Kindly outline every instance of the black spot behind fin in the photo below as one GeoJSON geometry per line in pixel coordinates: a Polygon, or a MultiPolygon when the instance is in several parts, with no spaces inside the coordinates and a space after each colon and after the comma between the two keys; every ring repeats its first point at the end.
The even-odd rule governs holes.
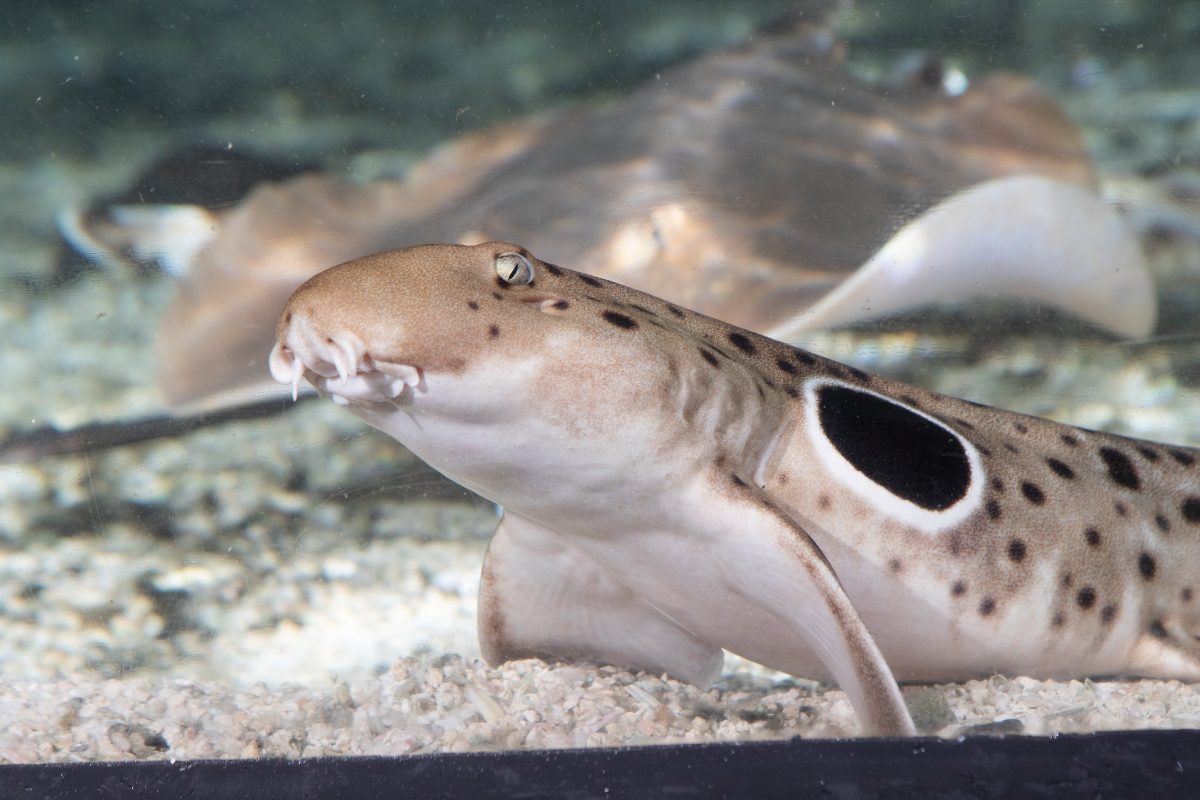
{"type": "Polygon", "coordinates": [[[948,429],[901,405],[873,394],[842,386],[826,385],[817,390],[818,414],[823,432],[842,456],[861,473],[896,496],[927,510],[940,511],[949,508],[965,496],[971,482],[971,471],[966,451],[960,440],[948,429]]]}

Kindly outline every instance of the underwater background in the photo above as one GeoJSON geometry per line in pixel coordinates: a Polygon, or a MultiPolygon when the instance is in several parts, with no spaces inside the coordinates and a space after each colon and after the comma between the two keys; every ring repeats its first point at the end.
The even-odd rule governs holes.
{"type": "MultiPolygon", "coordinates": [[[[326,403],[266,404],[216,417],[173,412],[160,390],[161,346],[181,280],[148,257],[88,248],[110,206],[180,204],[231,210],[254,186],[311,171],[356,182],[405,178],[433,149],[459,135],[545,111],[616,103],[675,69],[764,35],[802,9],[841,4],[777,2],[360,2],[25,3],[0,1],[0,694],[0,761],[97,758],[340,754],[846,733],[855,726],[844,696],[730,660],[728,675],[712,691],[609,669],[557,668],[526,662],[490,670],[475,660],[475,584],[497,509],[434,475],[395,443],[326,403]]],[[[1200,2],[890,2],[843,4],[829,38],[844,44],[848,76],[895,92],[920,81],[957,94],[999,69],[1035,80],[1078,127],[1103,195],[1122,209],[1138,236],[1157,288],[1158,324],[1152,334],[1131,339],[1037,308],[996,303],[913,313],[809,335],[805,345],[830,357],[958,396],[1089,427],[1182,444],[1200,443],[1200,2]]],[[[1024,732],[1200,724],[1200,696],[1175,682],[1059,683],[999,678],[928,690],[923,730],[950,734],[1003,721],[1024,732]]],[[[914,210],[895,208],[897,227],[914,210]]]]}

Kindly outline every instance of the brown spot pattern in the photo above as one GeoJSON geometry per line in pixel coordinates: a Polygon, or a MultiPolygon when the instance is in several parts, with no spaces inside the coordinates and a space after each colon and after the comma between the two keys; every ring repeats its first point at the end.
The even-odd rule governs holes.
{"type": "Polygon", "coordinates": [[[1177,449],[1171,449],[1167,451],[1181,466],[1192,466],[1195,462],[1195,457],[1190,453],[1186,451],[1177,449]]]}
{"type": "Polygon", "coordinates": [[[609,323],[619,328],[626,330],[636,329],[638,325],[634,319],[623,314],[609,310],[604,310],[601,315],[609,323]]]}
{"type": "Polygon", "coordinates": [[[853,367],[848,367],[849,374],[861,382],[867,383],[871,381],[871,375],[860,369],[853,367]]]}
{"type": "Polygon", "coordinates": [[[1027,551],[1025,543],[1020,539],[1015,538],[1009,541],[1008,550],[1008,556],[1011,561],[1015,563],[1020,563],[1025,559],[1027,551]]]}
{"type": "Polygon", "coordinates": [[[1075,479],[1075,472],[1070,466],[1059,460],[1054,458],[1048,458],[1046,463],[1055,474],[1065,479],[1070,480],[1075,479]]]}
{"type": "Polygon", "coordinates": [[[1135,491],[1139,489],[1141,484],[1140,478],[1131,460],[1122,452],[1110,447],[1102,447],[1099,451],[1099,455],[1106,465],[1110,479],[1118,485],[1135,491]]]}
{"type": "Polygon", "coordinates": [[[728,340],[737,348],[748,355],[753,355],[756,351],[756,347],[749,337],[738,331],[730,331],[727,336],[728,340]]]}

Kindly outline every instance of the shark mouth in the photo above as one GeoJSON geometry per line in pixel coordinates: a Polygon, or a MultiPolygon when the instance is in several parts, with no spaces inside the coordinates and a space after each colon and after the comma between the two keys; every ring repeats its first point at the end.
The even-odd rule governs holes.
{"type": "Polygon", "coordinates": [[[415,389],[422,384],[422,372],[417,366],[375,360],[367,351],[359,337],[348,332],[323,337],[316,335],[309,326],[298,320],[293,320],[284,336],[274,346],[268,359],[271,376],[280,383],[291,386],[294,401],[298,396],[301,382],[305,379],[337,404],[395,402],[409,389],[415,389]]]}

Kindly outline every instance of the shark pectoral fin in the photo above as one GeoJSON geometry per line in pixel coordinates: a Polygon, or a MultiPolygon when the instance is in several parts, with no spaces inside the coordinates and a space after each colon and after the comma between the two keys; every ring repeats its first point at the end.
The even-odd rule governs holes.
{"type": "Polygon", "coordinates": [[[688,683],[707,686],[721,673],[724,651],[695,637],[610,576],[602,567],[562,536],[531,521],[506,511],[487,552],[481,576],[478,620],[481,649],[487,663],[496,664],[524,657],[547,657],[598,662],[655,673],[665,672],[688,683]]]}
{"type": "Polygon", "coordinates": [[[791,664],[811,664],[814,654],[849,698],[866,733],[877,735],[915,735],[915,728],[893,674],[870,633],[823,552],[803,528],[756,487],[730,475],[710,475],[701,480],[696,487],[701,495],[690,498],[695,507],[705,509],[702,518],[708,541],[719,543],[710,557],[720,559],[722,578],[737,602],[755,607],[770,624],[757,633],[746,632],[747,652],[729,642],[722,642],[728,649],[781,670],[804,674],[791,664]]]}

